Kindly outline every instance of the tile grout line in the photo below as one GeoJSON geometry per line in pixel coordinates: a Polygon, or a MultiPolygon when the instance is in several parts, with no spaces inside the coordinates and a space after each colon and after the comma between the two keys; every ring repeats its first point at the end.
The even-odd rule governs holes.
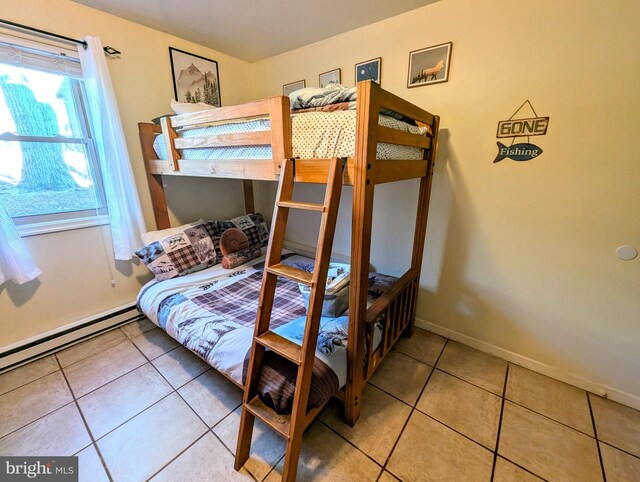
{"type": "Polygon", "coordinates": [[[431,366],[430,364],[422,360],[402,351],[394,347],[393,346],[390,350],[408,357],[418,362],[426,365],[431,366]]]}
{"type": "Polygon", "coordinates": [[[97,441],[103,439],[110,434],[130,421],[134,418],[140,415],[156,405],[164,400],[171,395],[173,391],[167,394],[151,404],[151,405],[136,413],[129,418],[124,421],[111,429],[96,439],[97,441]]]}
{"type": "MultiPolygon", "coordinates": [[[[62,366],[57,356],[57,353],[54,352],[46,356],[53,356],[54,359],[59,368],[55,371],[9,391],[1,395],[0,397],[20,388],[23,388],[36,381],[60,372],[66,383],[69,389],[72,400],[65,404],[52,410],[33,420],[0,437],[2,439],[54,413],[72,403],[76,402],[76,396],[68,380],[64,370],[80,362],[104,352],[129,340],[128,339],[124,341],[111,346],[106,349],[88,356],[85,358],[65,367],[62,366]]],[[[115,381],[127,375],[146,364],[145,362],[143,365],[138,366],[110,381],[78,397],[82,398],[115,381]]],[[[117,330],[119,327],[115,327],[117,330]]]]}
{"type": "MultiPolygon", "coordinates": [[[[214,429],[235,412],[238,408],[242,406],[242,401],[237,406],[233,408],[230,412],[217,422],[210,429],[213,434],[221,443],[234,458],[235,460],[235,454],[231,449],[214,431],[214,429]]],[[[275,463],[270,467],[265,476],[260,480],[265,480],[268,476],[277,466],[279,462],[283,459],[286,453],[277,459],[275,463]]],[[[245,466],[242,467],[251,475],[252,478],[259,482],[257,475],[254,474],[245,466]]]]}
{"type": "Polygon", "coordinates": [[[105,472],[110,481],[113,481],[110,471],[105,461],[94,437],[91,431],[83,413],[79,405],[76,397],[58,359],[57,356],[55,358],[60,368],[61,373],[70,392],[74,403],[84,425],[86,431],[99,458],[105,472]]]}
{"type": "MultiPolygon", "coordinates": [[[[22,362],[11,365],[11,368],[7,367],[0,369],[0,377],[13,371],[44,359],[50,356],[53,356],[63,351],[82,344],[114,330],[119,329],[128,324],[133,322],[138,321],[142,318],[147,318],[143,315],[138,315],[134,318],[123,321],[103,329],[95,333],[90,334],[73,341],[64,344],[58,347],[54,347],[34,356],[28,358],[22,362]]],[[[99,350],[97,353],[104,351],[110,347],[99,350]]],[[[128,338],[128,337],[125,332],[125,337],[128,338]]]]}
{"type": "Polygon", "coordinates": [[[505,378],[503,386],[501,401],[501,407],[498,426],[495,447],[493,453],[493,459],[491,475],[490,481],[494,480],[496,464],[498,456],[498,450],[500,441],[500,437],[503,419],[506,396],[506,390],[509,377],[509,370],[511,364],[507,363],[505,378]]]}
{"type": "Polygon", "coordinates": [[[377,477],[376,476],[375,482],[379,482],[384,472],[384,468],[382,468],[380,472],[377,477]]]}
{"type": "MultiPolygon", "coordinates": [[[[242,402],[241,402],[236,406],[228,413],[218,421],[212,426],[210,427],[211,429],[212,430],[222,423],[225,420],[234,412],[240,407],[242,406],[242,402]]],[[[226,448],[226,443],[225,445],[223,441],[223,446],[224,444],[226,448]]]]}
{"type": "Polygon", "coordinates": [[[132,341],[123,333],[125,339],[114,344],[103,348],[89,355],[63,367],[57,355],[64,350],[78,346],[86,342],[99,337],[111,331],[114,331],[121,328],[117,326],[100,334],[82,341],[70,347],[62,348],[31,362],[25,363],[25,364],[3,373],[0,376],[7,374],[13,371],[50,356],[54,358],[55,362],[58,366],[58,369],[34,379],[29,382],[19,386],[0,394],[0,397],[32,383],[56,372],[73,366],[95,356],[105,352],[112,348],[118,346],[127,341],[132,341]]]}
{"type": "MultiPolygon", "coordinates": [[[[175,388],[153,363],[152,361],[157,359],[183,346],[180,344],[168,351],[152,359],[150,359],[134,342],[133,344],[136,348],[148,361],[148,362],[169,385],[173,391],[167,395],[167,397],[175,392],[180,398],[189,408],[202,422],[207,427],[207,431],[204,434],[178,454],[166,464],[159,469],[152,477],[156,476],[172,462],[190,448],[207,433],[211,432],[222,445],[235,457],[233,453],[213,430],[220,423],[234,412],[241,404],[235,407],[211,427],[207,424],[191,405],[178,391],[181,388],[185,386],[189,383],[203,375],[213,368],[211,366],[206,370],[179,387],[175,388]]],[[[257,479],[252,472],[245,468],[251,477],[257,480],[257,479]]]]}
{"type": "MultiPolygon", "coordinates": [[[[152,365],[151,363],[147,361],[139,365],[111,380],[89,391],[78,396],[78,398],[82,398],[88,395],[93,393],[109,384],[118,380],[130,374],[134,371],[142,367],[148,363],[152,365]]],[[[74,392],[74,397],[76,396],[74,392]]],[[[61,370],[64,371],[64,369],[61,370]]]]}
{"type": "MultiPolygon", "coordinates": [[[[396,400],[411,408],[413,406],[405,401],[399,398],[395,395],[391,393],[380,387],[371,381],[368,381],[367,384],[369,384],[387,395],[391,396],[392,397],[396,400]]],[[[432,368],[431,372],[433,372],[433,368],[432,366],[426,365],[432,368]]]]}
{"type": "MultiPolygon", "coordinates": [[[[169,353],[170,353],[182,347],[185,348],[181,344],[172,338],[165,332],[161,328],[157,328],[174,342],[179,343],[174,347],[152,358],[151,358],[144,353],[133,340],[133,338],[127,340],[132,342],[140,352],[150,363],[169,353]]],[[[144,333],[148,333],[150,330],[144,333]]],[[[135,337],[140,336],[140,334],[135,337]]]]}
{"type": "Polygon", "coordinates": [[[68,368],[79,363],[84,361],[92,357],[105,352],[127,341],[131,341],[131,339],[122,331],[120,326],[116,326],[109,330],[103,332],[98,335],[84,340],[80,342],[69,347],[63,348],[51,353],[51,354],[55,356],[61,369],[68,368]],[[63,367],[57,355],[64,351],[81,345],[92,340],[94,340],[106,334],[118,330],[124,335],[124,339],[113,344],[114,345],[102,346],[102,345],[94,352],[63,367]]]}
{"type": "Polygon", "coordinates": [[[277,461],[274,465],[267,473],[264,477],[261,482],[267,479],[272,472],[274,472],[277,467],[281,461],[285,458],[286,452],[280,457],[279,457],[277,461]]]}
{"type": "MultiPolygon", "coordinates": [[[[178,392],[179,389],[213,369],[210,365],[208,369],[198,375],[179,387],[180,388],[175,388],[153,363],[152,360],[155,360],[183,346],[180,344],[164,353],[152,359],[150,359],[134,342],[133,344],[143,356],[147,359],[149,363],[169,385],[174,390],[168,396],[175,392],[180,398],[189,408],[202,422],[207,428],[207,432],[211,432],[222,445],[230,452],[233,457],[236,457],[231,450],[213,430],[220,423],[234,412],[241,404],[235,407],[211,427],[209,426],[185,398],[178,392]]],[[[175,457],[156,472],[152,477],[158,474],[167,467],[170,463],[181,455],[194,445],[198,441],[196,440],[182,451],[175,457]]],[[[252,478],[257,479],[257,477],[249,470],[245,468],[252,478]]],[[[202,438],[206,433],[198,439],[202,438]]],[[[165,331],[164,333],[169,336],[165,331]]]]}
{"type": "MultiPolygon", "coordinates": [[[[63,368],[55,352],[51,354],[58,365],[59,369],[40,378],[53,374],[59,371],[63,377],[72,397],[71,401],[32,421],[1,437],[0,439],[10,435],[73,403],[75,404],[82,419],[91,441],[92,442],[77,452],[78,453],[93,445],[105,469],[110,480],[113,480],[97,445],[97,441],[102,439],[139,415],[143,413],[171,395],[175,393],[181,398],[204,424],[208,431],[182,451],[173,459],[152,476],[153,477],[203,437],[207,432],[211,431],[218,441],[233,455],[233,454],[220,438],[213,432],[213,428],[229,416],[240,404],[235,407],[212,427],[210,428],[191,406],[177,391],[192,381],[201,376],[211,369],[211,367],[177,388],[174,387],[155,366],[152,362],[128,336],[124,333],[126,339],[101,351],[94,353],[63,368]],[[162,397],[144,409],[130,417],[96,439],[95,438],[86,421],[78,403],[76,396],[64,372],[64,369],[108,350],[127,341],[131,341],[133,346],[138,350],[147,361],[143,364],[108,382],[82,395],[80,399],[98,390],[148,364],[156,370],[167,383],[171,390],[168,394],[162,397]]],[[[179,345],[153,359],[154,360],[180,347],[179,345]]],[[[255,479],[257,478],[248,470],[246,471],[255,479]]],[[[120,325],[112,329],[121,329],[120,325]]],[[[146,333],[146,331],[137,335],[136,336],[146,333]]],[[[27,386],[30,382],[21,387],[27,386]]]]}
{"type": "MultiPolygon", "coordinates": [[[[317,417],[313,424],[318,423],[324,426],[332,432],[350,445],[381,468],[381,471],[376,480],[381,476],[382,472],[384,472],[384,467],[377,461],[352,442],[345,437],[324,421],[321,418],[322,414],[328,409],[328,404],[323,410],[321,414],[317,417]]],[[[276,463],[269,471],[263,480],[265,480],[269,475],[277,466],[282,459],[287,454],[285,454],[280,457],[276,463]]],[[[401,402],[407,405],[406,402],[401,402]]],[[[373,386],[377,389],[380,388],[373,386]]],[[[385,393],[384,391],[379,389],[385,393]]]]}
{"type": "MultiPolygon", "coordinates": [[[[58,368],[53,371],[37,377],[30,381],[6,391],[7,392],[0,393],[0,397],[1,397],[18,389],[26,386],[45,377],[57,372],[60,369],[58,368]]],[[[13,371],[28,365],[33,362],[28,362],[27,364],[23,365],[12,370],[10,370],[4,373],[0,374],[0,377],[13,371]]],[[[53,353],[51,354],[39,359],[34,361],[38,361],[43,359],[49,356],[53,356],[55,361],[55,354],[53,353]]],[[[59,366],[56,359],[55,363],[59,366]]]]}
{"type": "Polygon", "coordinates": [[[588,391],[585,395],[587,399],[590,414],[593,428],[594,432],[595,440],[596,445],[604,482],[607,480],[601,451],[599,441],[598,442],[597,430],[594,416],[590,398],[588,391]]]}
{"type": "Polygon", "coordinates": [[[498,397],[502,396],[501,395],[492,391],[473,382],[463,378],[453,373],[451,373],[445,369],[438,367],[433,367],[440,371],[452,377],[469,384],[486,392],[494,395],[498,397]]]}
{"type": "Polygon", "coordinates": [[[382,468],[381,464],[374,459],[360,448],[352,442],[347,439],[334,429],[325,422],[318,417],[316,421],[321,424],[337,435],[358,451],[360,452],[377,465],[382,468]]]}
{"type": "MultiPolygon", "coordinates": [[[[235,455],[230,449],[214,431],[213,432],[213,427],[207,432],[211,432],[214,437],[218,440],[231,456],[235,459],[235,455]]],[[[233,409],[233,410],[214,425],[214,427],[220,423],[225,419],[239,407],[242,405],[240,404],[233,409]]],[[[259,482],[257,478],[250,470],[243,466],[252,479],[259,482]]],[[[269,472],[272,470],[270,468],[269,472]]]]}
{"type": "Polygon", "coordinates": [[[516,466],[525,472],[533,476],[537,479],[539,479],[545,482],[550,482],[546,479],[536,474],[529,469],[517,463],[505,456],[501,454],[498,454],[498,457],[503,459],[516,466]]]}
{"type": "MultiPolygon", "coordinates": [[[[431,367],[452,377],[469,384],[484,391],[494,395],[500,397],[500,395],[486,388],[476,384],[444,369],[435,365],[437,364],[432,365],[412,356],[394,348],[391,349],[397,352],[410,358],[420,363],[431,367]]],[[[489,355],[497,358],[502,359],[493,355],[489,355]]]]}
{"type": "Polygon", "coordinates": [[[15,429],[0,437],[0,441],[14,434],[20,430],[29,426],[43,419],[48,416],[53,414],[73,403],[74,403],[73,399],[65,403],[61,406],[56,408],[49,412],[15,429]]]}
{"type": "MultiPolygon", "coordinates": [[[[171,391],[159,399],[154,402],[150,405],[142,410],[136,413],[129,418],[124,421],[103,434],[97,439],[95,440],[101,440],[107,436],[133,419],[138,416],[150,409],[167,398],[175,392],[177,392],[178,391],[172,388],[174,387],[170,387],[173,389],[171,391]]],[[[218,424],[223,420],[228,417],[228,415],[240,406],[239,404],[238,406],[234,407],[234,409],[222,419],[214,425],[214,428],[218,424]]],[[[215,437],[222,442],[216,434],[214,433],[215,437]]],[[[208,430],[206,431],[212,430],[207,426],[208,430]]],[[[192,410],[193,410],[193,408],[187,403],[192,410]]],[[[70,403],[64,406],[68,405],[74,402],[68,402],[70,403]]],[[[106,384],[102,386],[106,386],[108,384],[106,384]]],[[[195,380],[196,379],[192,379],[191,381],[195,380]]],[[[225,448],[229,449],[225,446],[225,448]]]]}
{"type": "MultiPolygon", "coordinates": [[[[387,466],[396,447],[414,413],[415,409],[427,386],[441,357],[445,350],[450,340],[447,338],[437,358],[434,363],[434,366],[430,372],[413,406],[412,407],[411,411],[389,453],[383,465],[383,471],[387,470],[387,466]]],[[[395,476],[391,471],[391,473],[395,476]]]]}
{"type": "Polygon", "coordinates": [[[191,443],[162,466],[155,472],[150,476],[145,479],[145,481],[149,481],[158,475],[174,461],[178,458],[184,453],[192,447],[199,441],[207,435],[211,431],[207,429],[203,434],[199,436],[191,443]]]}
{"type": "MultiPolygon", "coordinates": [[[[115,344],[88,356],[63,368],[57,355],[63,348],[37,360],[45,358],[47,356],[53,356],[60,369],[37,378],[25,384],[12,389],[2,395],[26,386],[33,382],[54,374],[58,371],[60,371],[70,391],[72,397],[72,401],[20,427],[14,431],[1,437],[4,438],[19,430],[28,426],[49,415],[58,411],[74,402],[92,442],[77,452],[76,455],[91,446],[93,446],[97,453],[110,480],[112,479],[105,462],[98,448],[97,441],[90,430],[78,403],[77,399],[66,376],[65,370],[74,365],[106,351],[127,341],[131,342],[147,361],[160,375],[168,384],[171,390],[168,394],[148,407],[128,419],[99,438],[101,439],[118,428],[174,393],[178,393],[178,396],[184,401],[200,420],[204,421],[195,410],[177,391],[206,373],[210,368],[199,374],[178,387],[174,387],[152,362],[167,354],[179,349],[181,344],[151,359],[133,342],[133,338],[140,336],[151,330],[147,330],[137,334],[131,339],[122,329],[126,324],[136,320],[131,320],[104,332],[103,334],[113,330],[120,330],[125,334],[125,339],[115,344]]],[[[600,443],[610,446],[627,454],[635,458],[640,458],[637,456],[608,443],[600,441],[596,430],[594,415],[590,399],[589,391],[585,391],[587,398],[594,431],[594,437],[577,429],[511,400],[506,397],[506,388],[508,381],[510,363],[508,363],[504,386],[502,392],[502,400],[499,424],[495,450],[493,452],[494,457],[492,469],[492,480],[495,474],[496,461],[498,456],[512,463],[523,470],[539,478],[539,476],[525,468],[503,456],[498,454],[498,450],[505,405],[506,401],[543,417],[547,419],[579,433],[590,437],[595,440],[597,447],[603,476],[606,481],[600,443]]],[[[401,402],[407,406],[411,407],[411,411],[400,432],[376,480],[380,478],[387,471],[386,467],[397,445],[411,418],[416,410],[446,427],[486,449],[483,445],[449,426],[417,408],[417,404],[425,392],[427,385],[436,369],[451,376],[491,394],[496,395],[495,393],[437,367],[438,362],[442,355],[449,341],[447,338],[433,366],[407,354],[394,349],[397,352],[431,368],[431,371],[420,393],[413,406],[371,383],[375,388],[401,402]]],[[[213,430],[216,427],[230,416],[237,408],[237,406],[214,424],[207,431],[150,477],[155,477],[176,459],[189,449],[209,432],[213,434],[233,456],[232,452],[213,430]]],[[[381,465],[373,459],[351,442],[337,432],[324,421],[320,420],[321,424],[328,428],[379,466],[381,465]]],[[[79,397],[82,398],[138,369],[147,364],[145,363],[124,374],[79,397]]],[[[281,456],[266,474],[263,480],[267,478],[276,468],[284,456],[281,456]]],[[[245,469],[250,476],[257,480],[257,479],[245,466],[245,469]]],[[[85,341],[98,337],[96,336],[85,341]]],[[[21,366],[27,366],[27,364],[21,366]]]]}
{"type": "Polygon", "coordinates": [[[597,441],[597,437],[595,437],[564,423],[548,416],[510,399],[505,397],[505,400],[512,404],[524,409],[550,421],[556,423],[577,433],[588,437],[597,441]]]}
{"type": "Polygon", "coordinates": [[[93,443],[89,443],[89,444],[83,447],[79,450],[74,453],[73,456],[79,456],[80,452],[84,451],[85,450],[90,447],[94,447],[94,445],[93,443]]]}
{"type": "MultiPolygon", "coordinates": [[[[183,384],[176,389],[153,363],[153,361],[180,348],[182,345],[179,344],[175,347],[153,358],[151,358],[143,352],[137,344],[133,342],[133,339],[155,329],[149,329],[130,338],[122,329],[123,334],[125,335],[126,339],[119,343],[108,348],[76,362],[74,364],[103,352],[112,347],[128,341],[136,348],[147,361],[147,362],[112,380],[83,395],[83,397],[129,374],[144,365],[149,364],[167,383],[172,391],[152,404],[102,435],[100,439],[106,436],[141,414],[154,406],[174,393],[178,395],[204,424],[208,431],[188,446],[150,477],[153,477],[163,470],[172,462],[190,448],[207,433],[211,432],[222,445],[234,456],[232,452],[213,430],[219,424],[236,410],[240,404],[234,408],[211,427],[206,423],[182,395],[177,391],[213,368],[210,365],[206,370],[183,384]]],[[[251,477],[257,480],[257,477],[246,468],[251,477]]],[[[275,468],[275,464],[271,469],[275,468]]]]}
{"type": "Polygon", "coordinates": [[[636,459],[640,460],[640,456],[623,449],[620,448],[613,445],[612,444],[602,440],[597,440],[598,442],[608,446],[626,454],[636,459]]]}
{"type": "MultiPolygon", "coordinates": [[[[136,344],[132,342],[132,344],[142,355],[147,361],[143,364],[137,367],[109,382],[104,384],[88,393],[79,398],[81,398],[113,382],[114,381],[123,377],[126,375],[131,373],[137,369],[148,364],[156,370],[169,386],[171,390],[168,394],[162,397],[143,410],[135,414],[123,422],[102,435],[99,439],[95,440],[92,433],[87,424],[83,414],[78,404],[72,389],[69,383],[64,374],[64,368],[60,370],[63,374],[71,392],[73,398],[76,403],[78,409],[84,422],[91,439],[93,441],[92,445],[94,445],[100,457],[101,461],[106,469],[106,465],[98,448],[97,441],[102,439],[136,417],[148,410],[162,401],[174,393],[178,394],[177,391],[159,371],[153,364],[149,359],[139,348],[136,344]]],[[[175,458],[176,458],[198,441],[196,440],[186,448],[178,454],[175,458]]],[[[166,464],[159,470],[163,470],[169,464],[166,464]]],[[[113,480],[110,475],[107,469],[107,473],[110,479],[113,480]]],[[[198,440],[204,436],[209,430],[206,431],[198,440]]],[[[187,403],[190,409],[195,412],[191,406],[187,403]]],[[[59,361],[56,356],[57,363],[61,366],[59,361]]],[[[127,337],[127,341],[133,340],[127,337]]],[[[208,426],[205,422],[205,426],[208,428],[208,426]]],[[[173,459],[168,463],[170,463],[175,459],[173,459]]],[[[198,416],[203,422],[204,424],[204,421],[198,416]]],[[[158,473],[156,472],[153,476],[154,476],[158,473]]],[[[205,373],[204,371],[200,376],[205,373]]],[[[182,399],[184,400],[186,404],[186,400],[182,399]]]]}
{"type": "MultiPolygon", "coordinates": [[[[189,449],[210,431],[216,438],[221,443],[225,446],[221,439],[217,436],[209,426],[190,404],[187,401],[160,371],[134,342],[134,345],[138,350],[149,362],[149,363],[156,371],[169,385],[173,390],[167,397],[175,393],[187,406],[204,425],[207,429],[204,434],[199,437],[193,442],[190,444],[156,472],[151,476],[153,477],[157,475],[176,459],[179,457],[189,449]]],[[[177,347],[164,353],[163,355],[172,351],[183,345],[179,344],[177,347]]],[[[189,381],[194,380],[205,373],[206,371],[189,381]]],[[[228,414],[223,418],[225,418],[237,408],[236,406],[229,414],[228,414]]],[[[252,475],[250,471],[246,470],[252,475]]],[[[221,420],[216,423],[217,425],[221,420]]]]}
{"type": "MultiPolygon", "coordinates": [[[[475,440],[474,439],[441,421],[429,414],[417,408],[417,401],[415,410],[421,414],[433,420],[439,424],[456,433],[477,445],[490,452],[494,454],[494,458],[497,454],[496,451],[490,449],[475,440]]],[[[519,468],[542,480],[546,480],[538,475],[523,467],[500,454],[500,457],[519,467],[519,468]]],[[[495,393],[478,386],[461,378],[451,375],[463,382],[473,386],[482,390],[494,396],[498,397],[500,396],[495,394],[495,393]]],[[[375,388],[380,390],[399,401],[409,406],[407,403],[382,389],[372,384],[375,388]]],[[[506,385],[508,377],[508,369],[505,375],[505,383],[503,387],[503,397],[501,397],[503,405],[505,400],[504,395],[506,391],[506,385]]],[[[385,464],[382,473],[378,476],[380,477],[384,471],[388,471],[385,464]]],[[[442,370],[438,369],[441,372],[450,375],[449,373],[442,370]]],[[[537,413],[531,410],[526,407],[522,406],[522,408],[537,413]]],[[[421,392],[418,402],[422,395],[421,392]]],[[[511,402],[519,406],[521,405],[511,402]]],[[[436,370],[438,368],[432,367],[436,370]]],[[[497,448],[497,441],[496,443],[496,450],[497,448]]],[[[394,473],[393,476],[397,478],[394,473]]],[[[551,420],[555,422],[555,420],[551,419],[551,420]]],[[[566,426],[575,430],[571,427],[566,426]]],[[[420,363],[427,364],[422,362],[420,363]]],[[[501,416],[502,418],[502,411],[501,416]]],[[[437,365],[437,359],[436,362],[437,365]]],[[[404,426],[403,429],[404,432],[404,426]]],[[[493,477],[493,471],[492,474],[493,477]]]]}
{"type": "Polygon", "coordinates": [[[416,408],[416,411],[425,416],[431,419],[439,424],[456,433],[477,445],[493,454],[495,452],[467,435],[439,420],[433,416],[420,410],[416,408]]]}

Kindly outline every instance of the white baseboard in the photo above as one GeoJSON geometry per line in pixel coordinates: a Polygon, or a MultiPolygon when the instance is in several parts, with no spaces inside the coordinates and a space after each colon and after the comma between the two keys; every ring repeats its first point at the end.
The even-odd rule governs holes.
{"type": "MultiPolygon", "coordinates": [[[[315,258],[316,251],[316,247],[308,245],[287,240],[284,240],[284,247],[293,251],[299,254],[307,256],[311,258],[315,258]]],[[[339,262],[349,263],[350,257],[339,253],[332,253],[331,258],[332,260],[336,260],[339,262]]]]}
{"type": "Polygon", "coordinates": [[[15,367],[41,357],[64,346],[69,346],[96,335],[112,327],[137,318],[141,316],[137,310],[134,302],[62,326],[10,345],[0,346],[0,373],[6,369],[15,367]]]}
{"type": "Polygon", "coordinates": [[[416,326],[490,354],[496,356],[523,367],[585,390],[636,409],[640,410],[640,397],[578,376],[567,373],[555,367],[543,363],[525,356],[502,348],[453,330],[416,317],[415,322],[416,326]]]}

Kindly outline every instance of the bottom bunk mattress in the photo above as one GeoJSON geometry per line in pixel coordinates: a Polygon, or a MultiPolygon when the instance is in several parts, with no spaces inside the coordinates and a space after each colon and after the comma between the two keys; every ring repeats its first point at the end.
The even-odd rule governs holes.
{"type": "MultiPolygon", "coordinates": [[[[208,362],[212,367],[239,385],[244,385],[253,335],[265,258],[261,257],[235,269],[227,270],[218,265],[192,274],[159,282],[151,281],[142,288],[138,297],[138,308],[154,323],[167,332],[170,336],[208,362]]],[[[320,407],[347,383],[347,351],[348,316],[336,318],[322,318],[318,340],[308,408],[320,407]]],[[[297,283],[287,279],[278,278],[270,329],[301,346],[306,317],[305,301],[297,283]]],[[[267,351],[258,389],[260,399],[279,413],[289,413],[293,400],[297,368],[295,364],[267,351]]],[[[370,304],[391,287],[397,278],[376,273],[370,273],[368,298],[370,304]]],[[[286,254],[281,262],[309,271],[313,270],[313,260],[299,255],[286,254]]],[[[376,333],[374,347],[381,338],[380,333],[376,333]]]]}

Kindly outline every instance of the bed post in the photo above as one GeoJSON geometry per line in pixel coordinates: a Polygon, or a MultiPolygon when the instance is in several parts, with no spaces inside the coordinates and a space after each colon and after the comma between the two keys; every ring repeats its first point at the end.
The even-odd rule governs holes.
{"type": "Polygon", "coordinates": [[[138,123],[139,133],[145,169],[149,186],[153,210],[157,229],[165,229],[171,226],[169,218],[164,187],[161,175],[152,174],[149,164],[149,162],[158,158],[153,148],[155,136],[162,131],[159,126],[151,123],[138,123]]]}
{"type": "Polygon", "coordinates": [[[361,395],[364,383],[363,363],[364,357],[364,342],[367,306],[368,278],[370,258],[371,233],[375,179],[374,179],[377,145],[376,135],[379,113],[378,92],[380,87],[371,81],[357,83],[357,108],[356,141],[354,169],[352,220],[350,290],[347,361],[347,379],[345,399],[345,422],[352,426],[356,423],[360,413],[361,395]]]}
{"type": "Polygon", "coordinates": [[[433,130],[433,136],[430,149],[425,150],[424,158],[428,161],[426,175],[421,178],[420,185],[415,227],[412,260],[411,268],[417,273],[417,281],[415,284],[414,303],[412,303],[409,324],[405,330],[404,335],[409,337],[413,334],[417,301],[420,287],[420,278],[428,216],[430,195],[434,163],[439,131],[439,116],[434,116],[432,128],[433,130]]]}
{"type": "Polygon", "coordinates": [[[251,214],[255,213],[254,191],[253,184],[252,180],[246,179],[242,181],[243,185],[244,202],[245,214],[251,214]]]}
{"type": "Polygon", "coordinates": [[[268,99],[269,105],[269,112],[271,135],[271,142],[274,173],[279,176],[281,167],[284,160],[292,157],[292,128],[289,96],[275,96],[268,99]]]}
{"type": "Polygon", "coordinates": [[[171,116],[165,116],[160,119],[162,131],[166,149],[167,156],[167,160],[171,169],[174,171],[179,171],[179,163],[180,155],[175,147],[175,140],[178,136],[176,131],[175,131],[172,126],[171,116]]]}

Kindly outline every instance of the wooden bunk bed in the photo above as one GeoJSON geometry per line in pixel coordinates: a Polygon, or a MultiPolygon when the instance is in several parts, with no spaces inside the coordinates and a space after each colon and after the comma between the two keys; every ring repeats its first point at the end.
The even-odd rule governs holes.
{"type": "MultiPolygon", "coordinates": [[[[353,185],[350,281],[346,387],[335,395],[344,402],[344,420],[352,426],[360,415],[362,390],[388,352],[401,335],[410,336],[413,331],[427,221],[432,175],[440,118],[383,89],[376,83],[367,81],[357,84],[355,155],[345,160],[342,176],[343,185],[353,185]],[[411,265],[392,287],[367,308],[367,295],[372,227],[373,204],[375,185],[409,179],[420,179],[411,265]],[[427,136],[398,131],[378,124],[380,109],[391,110],[428,127],[427,136]],[[377,160],[376,155],[378,142],[424,149],[421,160],[377,160]],[[375,324],[382,325],[382,340],[374,346],[375,324]]],[[[159,230],[170,227],[162,175],[242,179],[246,213],[254,212],[252,180],[278,181],[286,159],[292,159],[292,133],[289,97],[277,96],[264,100],[206,111],[163,118],[161,124],[139,123],[139,133],[156,223],[159,230]],[[182,159],[180,150],[210,147],[255,146],[271,145],[272,158],[266,159],[182,159]],[[264,116],[269,118],[271,130],[231,134],[206,135],[181,139],[176,130],[264,116]],[[153,146],[155,137],[162,133],[168,159],[158,159],[153,146]]],[[[335,165],[336,159],[295,159],[295,182],[326,184],[330,167],[335,165]]],[[[295,480],[299,442],[292,460],[287,457],[283,479],[295,480]]],[[[308,426],[320,411],[322,407],[308,412],[302,428],[308,426]]]]}

